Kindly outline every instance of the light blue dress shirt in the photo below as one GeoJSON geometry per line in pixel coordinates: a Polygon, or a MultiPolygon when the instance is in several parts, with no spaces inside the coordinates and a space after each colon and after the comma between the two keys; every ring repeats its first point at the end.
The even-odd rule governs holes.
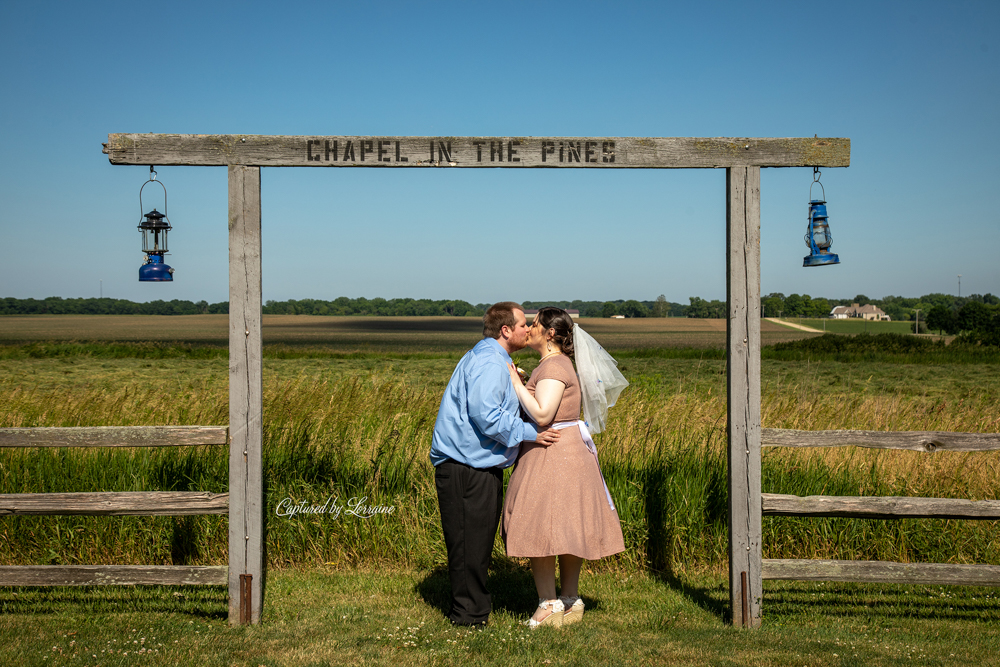
{"type": "Polygon", "coordinates": [[[521,420],[519,403],[506,366],[512,359],[494,338],[484,338],[460,360],[444,392],[433,433],[430,460],[435,467],[449,458],[477,469],[497,467],[508,468],[515,462],[521,441],[535,441],[537,432],[533,424],[521,420]]]}

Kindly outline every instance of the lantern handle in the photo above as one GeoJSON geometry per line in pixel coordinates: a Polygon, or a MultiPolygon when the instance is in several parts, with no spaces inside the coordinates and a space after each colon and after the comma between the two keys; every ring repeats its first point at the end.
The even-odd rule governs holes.
{"type": "Polygon", "coordinates": [[[157,173],[152,165],[150,165],[150,178],[140,187],[140,224],[144,216],[142,201],[142,191],[146,185],[147,185],[151,182],[155,182],[163,187],[164,195],[164,217],[170,225],[169,218],[167,215],[167,192],[163,183],[156,179],[157,173]]]}
{"type": "Polygon", "coordinates": [[[825,201],[825,189],[820,181],[821,176],[821,172],[818,166],[814,166],[813,171],[813,181],[810,186],[809,197],[812,202],[812,185],[819,184],[823,193],[823,201],[825,201]]]}

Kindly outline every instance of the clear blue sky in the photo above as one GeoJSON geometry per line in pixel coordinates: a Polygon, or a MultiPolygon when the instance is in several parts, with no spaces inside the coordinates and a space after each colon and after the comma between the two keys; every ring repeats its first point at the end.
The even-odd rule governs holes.
{"type": "MultiPolygon", "coordinates": [[[[850,137],[853,166],[822,173],[839,267],[801,268],[810,169],[765,169],[762,173],[762,291],[837,297],[956,293],[961,273],[962,294],[1000,292],[1000,131],[1000,2],[691,3],[643,2],[349,2],[127,3],[5,2],[0,5],[0,123],[0,297],[98,296],[133,299],[228,299],[226,168],[164,167],[157,170],[170,195],[172,284],[140,283],[139,188],[148,176],[146,167],[111,166],[100,150],[110,132],[337,135],[648,136],[850,137]]],[[[263,168],[263,299],[366,297],[460,298],[469,301],[573,299],[725,298],[724,170],[403,170],[263,168]]]]}

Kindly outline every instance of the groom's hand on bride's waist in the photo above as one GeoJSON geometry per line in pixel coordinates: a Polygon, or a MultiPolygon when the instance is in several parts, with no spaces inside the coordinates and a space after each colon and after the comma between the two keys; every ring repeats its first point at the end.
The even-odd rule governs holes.
{"type": "Polygon", "coordinates": [[[539,433],[535,442],[542,445],[547,446],[554,444],[560,439],[560,431],[550,428],[539,433]]]}

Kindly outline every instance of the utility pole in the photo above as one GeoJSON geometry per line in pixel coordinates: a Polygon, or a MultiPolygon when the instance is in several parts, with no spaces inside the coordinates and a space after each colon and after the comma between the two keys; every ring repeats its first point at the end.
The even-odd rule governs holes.
{"type": "Polygon", "coordinates": [[[961,295],[961,274],[958,274],[958,296],[960,299],[961,295]]]}
{"type": "Polygon", "coordinates": [[[916,322],[915,329],[914,333],[919,335],[919,310],[921,309],[915,309],[916,315],[916,322]]]}

